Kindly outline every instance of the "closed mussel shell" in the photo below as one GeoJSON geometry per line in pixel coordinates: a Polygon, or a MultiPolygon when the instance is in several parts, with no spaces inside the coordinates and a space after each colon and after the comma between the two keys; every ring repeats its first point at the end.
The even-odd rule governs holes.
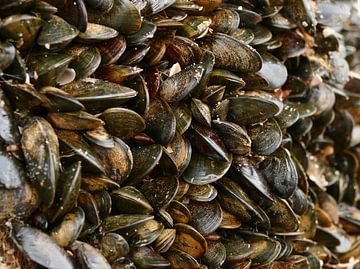
{"type": "Polygon", "coordinates": [[[261,122],[271,117],[280,113],[283,108],[283,104],[277,99],[269,94],[264,92],[259,91],[257,92],[246,92],[245,94],[234,97],[230,97],[229,100],[230,101],[229,108],[228,117],[234,122],[238,124],[252,124],[261,122]]]}
{"type": "Polygon", "coordinates": [[[99,250],[95,248],[91,245],[87,243],[79,241],[75,241],[71,246],[71,248],[77,257],[81,265],[86,268],[92,269],[99,268],[110,269],[111,267],[105,257],[101,254],[99,250]]]}
{"type": "Polygon", "coordinates": [[[280,147],[282,140],[282,133],[280,128],[275,119],[268,119],[265,123],[254,126],[248,128],[248,133],[253,143],[251,144],[253,152],[262,155],[270,155],[280,147]]]}
{"type": "Polygon", "coordinates": [[[84,43],[94,43],[114,38],[118,36],[118,32],[115,30],[109,27],[103,25],[92,23],[88,23],[86,31],[84,32],[79,33],[77,40],[84,43]]]}
{"type": "Polygon", "coordinates": [[[128,243],[125,239],[125,238],[118,234],[114,233],[107,233],[107,234],[103,236],[100,242],[100,248],[101,252],[107,260],[111,263],[117,259],[126,257],[128,254],[130,250],[128,243]]]}
{"type": "Polygon", "coordinates": [[[51,124],[55,127],[60,129],[75,130],[82,130],[95,129],[103,125],[104,123],[102,120],[88,113],[83,111],[75,112],[54,113],[50,113],[47,118],[51,124]]]}
{"type": "Polygon", "coordinates": [[[99,50],[95,47],[75,46],[67,50],[67,54],[71,56],[72,56],[73,59],[69,65],[69,68],[73,68],[75,70],[76,74],[76,78],[80,79],[88,77],[93,74],[98,67],[99,67],[101,60],[101,56],[99,50]]]}
{"type": "Polygon", "coordinates": [[[144,117],[146,124],[146,128],[145,132],[151,136],[154,140],[161,144],[168,144],[172,140],[175,135],[176,127],[176,119],[174,114],[171,108],[167,103],[167,102],[161,99],[156,98],[150,101],[149,109],[148,113],[144,117]]]}
{"type": "Polygon", "coordinates": [[[197,230],[190,226],[186,224],[179,223],[174,226],[177,232],[175,242],[174,240],[173,247],[185,252],[191,256],[196,259],[203,256],[205,253],[208,247],[207,242],[205,239],[197,230]]]}
{"type": "Polygon", "coordinates": [[[137,267],[141,268],[171,268],[170,263],[169,261],[164,258],[159,254],[151,249],[147,247],[139,247],[141,248],[136,248],[132,251],[131,258],[134,262],[137,267]]]}
{"type": "Polygon", "coordinates": [[[75,267],[71,259],[66,252],[55,243],[51,238],[51,237],[37,229],[28,226],[20,225],[16,225],[14,228],[14,233],[15,239],[21,248],[24,253],[33,261],[39,264],[48,268],[56,268],[71,269],[75,268],[75,267]]]}
{"type": "Polygon", "coordinates": [[[262,63],[261,57],[253,48],[230,36],[223,34],[218,33],[212,36],[204,38],[202,41],[202,48],[209,50],[215,55],[215,67],[227,69],[231,71],[238,72],[255,72],[261,69],[262,63]]]}
{"type": "Polygon", "coordinates": [[[101,114],[101,118],[105,121],[107,130],[108,129],[109,133],[117,137],[125,140],[133,137],[145,129],[145,121],[140,115],[133,111],[125,108],[111,108],[106,110],[101,114]]]}
{"type": "Polygon", "coordinates": [[[175,201],[172,201],[167,209],[167,210],[173,219],[176,223],[187,223],[189,222],[191,218],[191,214],[187,206],[184,204],[178,201],[174,200],[175,201]]]}
{"type": "Polygon", "coordinates": [[[81,180],[81,162],[77,162],[65,168],[60,175],[57,186],[56,194],[54,204],[47,213],[48,221],[53,222],[57,219],[62,216],[69,211],[75,206],[79,192],[81,180]]]}
{"type": "Polygon", "coordinates": [[[120,213],[131,214],[129,213],[138,214],[149,214],[153,212],[153,208],[152,207],[141,192],[134,187],[130,186],[125,186],[112,192],[111,195],[116,212],[120,213]]]}
{"type": "Polygon", "coordinates": [[[285,148],[280,148],[271,155],[260,164],[260,169],[269,183],[273,189],[279,196],[283,198],[287,198],[291,196],[295,190],[298,182],[298,175],[294,164],[291,158],[290,154],[285,148]]]}
{"type": "Polygon", "coordinates": [[[188,206],[191,214],[191,223],[194,228],[198,230],[201,234],[206,235],[211,233],[215,231],[219,226],[222,220],[223,213],[219,203],[215,200],[210,202],[203,202],[191,201],[188,206]]]}
{"type": "Polygon", "coordinates": [[[43,46],[48,49],[54,50],[58,50],[62,49],[72,41],[80,32],[74,27],[61,18],[55,15],[52,15],[49,20],[45,22],[39,34],[37,41],[38,45],[43,46]]]}
{"type": "Polygon", "coordinates": [[[72,244],[77,238],[79,236],[84,224],[85,218],[85,213],[80,207],[74,209],[65,215],[61,223],[53,228],[50,235],[53,240],[61,247],[66,247],[72,244]]]}
{"type": "Polygon", "coordinates": [[[39,192],[39,196],[45,208],[49,207],[53,204],[55,196],[57,181],[58,180],[60,159],[59,152],[59,142],[54,130],[46,120],[40,117],[34,117],[29,119],[23,130],[21,142],[29,177],[39,192]]]}
{"type": "Polygon", "coordinates": [[[160,177],[155,179],[148,180],[144,179],[142,184],[139,189],[144,195],[152,206],[157,210],[166,207],[174,198],[178,190],[179,182],[177,178],[173,176],[168,176],[164,177],[160,177]]]}

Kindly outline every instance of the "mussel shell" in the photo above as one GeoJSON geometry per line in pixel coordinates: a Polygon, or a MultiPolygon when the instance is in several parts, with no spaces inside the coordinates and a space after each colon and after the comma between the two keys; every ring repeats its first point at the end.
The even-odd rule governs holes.
{"type": "Polygon", "coordinates": [[[200,100],[193,98],[191,104],[191,108],[193,116],[198,122],[205,125],[209,127],[211,127],[211,115],[210,108],[204,103],[200,100]]]}
{"type": "Polygon", "coordinates": [[[170,262],[172,267],[175,268],[194,269],[199,269],[200,265],[197,260],[187,253],[176,248],[172,248],[166,253],[166,257],[170,262]]]}
{"type": "Polygon", "coordinates": [[[218,9],[212,13],[211,20],[211,27],[214,31],[222,33],[229,34],[233,32],[239,27],[240,21],[240,17],[238,13],[235,10],[223,8],[222,9],[218,9]]]}
{"type": "Polygon", "coordinates": [[[107,260],[111,263],[120,258],[124,258],[125,257],[129,254],[130,248],[127,241],[126,242],[125,238],[118,234],[114,233],[108,233],[102,237],[100,244],[100,248],[101,252],[107,260]]]}
{"type": "Polygon", "coordinates": [[[136,33],[140,29],[142,21],[141,17],[140,12],[137,8],[131,1],[127,0],[114,0],[114,3],[111,9],[107,12],[103,14],[98,12],[95,10],[89,10],[89,22],[101,24],[112,28],[123,34],[132,34],[136,33]]]}
{"type": "Polygon", "coordinates": [[[215,199],[217,195],[217,190],[212,184],[198,185],[192,184],[188,184],[188,189],[186,192],[186,196],[192,200],[202,202],[209,202],[215,199]]]}
{"type": "Polygon", "coordinates": [[[28,175],[40,194],[40,198],[44,207],[47,208],[53,204],[55,196],[56,188],[59,172],[60,159],[59,150],[59,142],[54,130],[46,120],[40,117],[31,117],[28,121],[23,130],[21,142],[24,155],[26,162],[28,175]]]}
{"type": "Polygon", "coordinates": [[[65,168],[60,175],[57,185],[57,189],[54,204],[47,213],[48,221],[53,222],[57,219],[62,216],[69,211],[75,206],[79,192],[81,180],[81,162],[77,162],[65,168]]]}
{"type": "Polygon", "coordinates": [[[88,23],[86,31],[84,32],[79,33],[77,40],[84,43],[96,43],[96,42],[108,40],[114,38],[118,36],[118,32],[110,27],[106,27],[106,26],[93,23],[88,23]]]}
{"type": "Polygon", "coordinates": [[[268,119],[265,123],[254,126],[248,128],[248,133],[250,137],[252,142],[251,147],[252,147],[252,151],[260,155],[269,155],[276,151],[280,147],[282,140],[282,133],[280,128],[275,119],[268,119]]]}
{"type": "Polygon", "coordinates": [[[196,229],[202,234],[205,235],[209,234],[213,232],[220,226],[222,219],[223,214],[220,205],[217,201],[214,200],[210,202],[203,202],[191,201],[188,206],[191,214],[191,225],[196,229]]]}
{"type": "Polygon", "coordinates": [[[116,232],[124,236],[127,233],[132,232],[143,223],[147,222],[146,221],[154,219],[154,216],[149,215],[133,214],[123,214],[119,215],[112,215],[104,219],[101,225],[102,231],[106,233],[109,232],[116,232]]]}
{"type": "Polygon", "coordinates": [[[6,152],[2,150],[0,150],[0,186],[4,187],[7,189],[12,189],[22,187],[22,186],[26,181],[26,173],[23,165],[13,156],[9,153],[6,152]]]}
{"type": "Polygon", "coordinates": [[[113,64],[118,61],[118,60],[125,51],[126,49],[126,39],[121,35],[120,35],[116,37],[108,40],[97,45],[98,50],[99,49],[101,56],[101,64],[113,64]]]}
{"type": "Polygon", "coordinates": [[[8,39],[13,39],[16,43],[16,47],[20,49],[26,49],[33,43],[42,24],[42,20],[38,17],[24,14],[25,15],[14,15],[7,17],[3,19],[0,25],[0,34],[3,38],[8,39]]]}
{"type": "Polygon", "coordinates": [[[287,198],[291,196],[295,190],[298,182],[298,177],[296,169],[289,152],[285,148],[280,148],[271,155],[260,164],[260,169],[269,183],[273,189],[280,197],[287,198]]]}
{"type": "Polygon", "coordinates": [[[94,129],[104,125],[104,122],[98,118],[88,113],[83,111],[75,112],[53,113],[49,113],[47,119],[53,126],[60,129],[75,130],[83,130],[94,129]]]}
{"type": "Polygon", "coordinates": [[[229,100],[230,101],[229,108],[228,117],[234,122],[238,124],[252,124],[256,123],[261,122],[275,115],[277,115],[281,112],[283,108],[283,104],[279,100],[267,93],[257,91],[259,92],[248,92],[243,95],[240,95],[236,97],[230,97],[229,100]]]}
{"type": "Polygon", "coordinates": [[[90,146],[81,135],[73,131],[63,130],[57,129],[56,133],[59,139],[65,147],[67,149],[71,149],[80,159],[84,161],[83,165],[88,166],[87,168],[93,171],[95,171],[101,174],[105,174],[104,168],[90,146]]]}
{"type": "Polygon", "coordinates": [[[111,267],[105,257],[101,254],[99,250],[98,250],[90,244],[78,241],[75,241],[71,246],[71,248],[74,253],[82,266],[86,268],[92,269],[99,268],[110,269],[111,267]]]}
{"type": "Polygon", "coordinates": [[[110,108],[101,113],[101,118],[105,121],[107,130],[109,131],[109,133],[121,139],[126,140],[133,137],[145,129],[145,122],[143,118],[138,114],[130,109],[122,108],[110,108]]]}
{"type": "Polygon", "coordinates": [[[83,104],[85,105],[89,112],[96,111],[94,112],[102,111],[107,108],[112,107],[118,106],[137,95],[136,91],[127,87],[123,86],[107,81],[97,79],[89,78],[78,80],[64,86],[61,89],[74,97],[83,104]]]}
{"type": "Polygon", "coordinates": [[[167,206],[174,198],[178,190],[179,182],[177,178],[172,176],[162,177],[158,178],[148,181],[144,179],[142,184],[139,189],[147,199],[154,209],[158,210],[167,206]]]}
{"type": "Polygon", "coordinates": [[[190,108],[184,103],[178,103],[172,105],[172,108],[175,115],[176,121],[176,131],[181,135],[185,133],[190,126],[192,121],[192,114],[190,108]]]}
{"type": "Polygon", "coordinates": [[[164,229],[154,243],[153,246],[155,250],[161,253],[167,252],[172,245],[175,239],[176,235],[176,230],[174,229],[164,229]]]}
{"type": "Polygon", "coordinates": [[[155,144],[154,145],[142,146],[134,147],[131,149],[133,156],[134,163],[133,168],[130,174],[129,179],[132,181],[137,179],[141,179],[151,172],[158,163],[163,153],[163,149],[161,145],[155,144]]]}
{"type": "Polygon", "coordinates": [[[132,251],[131,258],[134,262],[137,267],[140,268],[170,268],[170,262],[164,258],[158,253],[147,247],[139,247],[141,248],[136,248],[132,251]]]}
{"type": "Polygon", "coordinates": [[[69,24],[64,20],[62,18],[55,15],[52,15],[49,20],[45,22],[41,30],[37,39],[38,45],[43,46],[48,49],[55,50],[59,50],[63,48],[71,42],[79,33],[79,32],[76,28],[69,24]]]}
{"type": "Polygon", "coordinates": [[[176,127],[176,121],[175,116],[171,108],[167,103],[167,102],[161,99],[155,98],[150,101],[149,109],[148,113],[144,117],[146,124],[146,128],[145,132],[151,136],[154,140],[163,145],[168,144],[172,140],[175,135],[176,127]]]}
{"type": "Polygon", "coordinates": [[[191,158],[190,164],[184,172],[183,175],[183,179],[187,182],[192,184],[201,185],[207,184],[216,181],[225,175],[229,169],[231,165],[232,155],[228,154],[229,161],[225,161],[213,160],[209,159],[208,157],[197,152],[193,152],[191,158]]]}
{"type": "Polygon", "coordinates": [[[139,190],[134,187],[130,186],[125,186],[112,192],[111,195],[116,212],[120,213],[129,214],[149,214],[153,212],[153,208],[152,207],[144,196],[139,190]]]}
{"type": "Polygon", "coordinates": [[[100,162],[105,171],[105,174],[112,180],[120,184],[125,181],[130,174],[133,166],[133,157],[129,146],[119,138],[115,137],[114,139],[115,145],[111,148],[105,148],[100,146],[94,145],[93,146],[94,153],[97,155],[100,162]]]}
{"type": "Polygon", "coordinates": [[[53,240],[61,247],[66,247],[72,244],[77,238],[79,236],[84,224],[85,220],[85,215],[84,211],[80,208],[75,208],[70,212],[65,215],[61,223],[53,228],[50,235],[53,240]]]}
{"type": "Polygon", "coordinates": [[[224,177],[216,183],[216,185],[219,191],[218,198],[220,203],[223,208],[237,216],[241,220],[245,222],[251,223],[257,226],[266,228],[270,227],[270,223],[269,219],[263,210],[254,203],[245,192],[238,184],[231,180],[224,177]]]}
{"type": "Polygon", "coordinates": [[[221,138],[225,145],[227,149],[231,152],[235,154],[244,155],[250,153],[252,140],[251,140],[245,129],[238,125],[234,123],[225,121],[215,120],[213,122],[213,126],[221,138]]]}
{"type": "Polygon", "coordinates": [[[226,249],[224,245],[220,242],[209,242],[207,251],[204,256],[203,259],[204,259],[204,263],[210,268],[218,268],[222,266],[226,259],[226,249]]]}
{"type": "Polygon", "coordinates": [[[50,100],[51,106],[51,111],[58,112],[74,112],[82,110],[85,110],[85,107],[77,100],[69,94],[66,92],[54,87],[47,86],[40,89],[40,93],[44,95],[50,100]]]}
{"type": "Polygon", "coordinates": [[[209,50],[214,53],[215,59],[215,67],[221,68],[236,72],[255,72],[260,70],[262,65],[262,61],[260,55],[253,48],[230,36],[223,34],[218,33],[210,37],[202,38],[202,48],[209,50]]]}
{"type": "Polygon", "coordinates": [[[39,264],[48,268],[56,268],[71,269],[75,268],[75,267],[71,259],[62,248],[61,248],[46,234],[37,229],[28,226],[22,225],[16,225],[14,228],[14,234],[16,242],[18,243],[22,250],[30,259],[39,264]]]}
{"type": "Polygon", "coordinates": [[[164,81],[160,90],[160,95],[165,101],[170,102],[177,102],[183,100],[198,84],[202,76],[204,70],[201,65],[192,65],[182,70],[178,73],[170,77],[164,81]]]}
{"type": "Polygon", "coordinates": [[[185,252],[194,258],[198,258],[204,255],[208,247],[207,242],[205,239],[197,230],[190,226],[186,224],[179,223],[174,226],[175,227],[177,232],[175,240],[173,244],[173,247],[185,252]]]}

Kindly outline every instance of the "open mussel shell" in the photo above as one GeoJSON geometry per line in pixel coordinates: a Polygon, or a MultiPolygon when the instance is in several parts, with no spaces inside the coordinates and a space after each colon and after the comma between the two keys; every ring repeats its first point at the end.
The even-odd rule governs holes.
{"type": "Polygon", "coordinates": [[[132,214],[149,214],[153,212],[153,208],[152,207],[144,196],[139,190],[134,187],[130,186],[125,186],[112,192],[111,195],[113,201],[113,205],[117,213],[132,214]]]}
{"type": "Polygon", "coordinates": [[[238,72],[255,72],[261,70],[262,63],[261,56],[257,53],[255,49],[236,39],[225,34],[218,33],[212,36],[205,38],[201,40],[202,44],[202,48],[209,50],[214,54],[215,58],[215,66],[221,68],[227,69],[231,71],[238,72]]]}
{"type": "Polygon", "coordinates": [[[229,107],[228,117],[234,122],[238,124],[252,124],[261,122],[275,115],[277,115],[282,111],[283,107],[282,102],[276,98],[269,94],[265,92],[258,91],[256,92],[246,92],[245,94],[234,97],[229,97],[230,102],[229,107]]]}

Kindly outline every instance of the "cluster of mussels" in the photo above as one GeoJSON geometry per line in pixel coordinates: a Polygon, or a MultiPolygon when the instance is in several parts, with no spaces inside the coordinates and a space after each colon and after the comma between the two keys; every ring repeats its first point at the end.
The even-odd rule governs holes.
{"type": "Polygon", "coordinates": [[[0,268],[96,269],[147,268],[285,268],[360,268],[360,182],[358,178],[360,153],[360,53],[359,14],[353,1],[338,0],[46,0],[0,0],[0,268]]]}

